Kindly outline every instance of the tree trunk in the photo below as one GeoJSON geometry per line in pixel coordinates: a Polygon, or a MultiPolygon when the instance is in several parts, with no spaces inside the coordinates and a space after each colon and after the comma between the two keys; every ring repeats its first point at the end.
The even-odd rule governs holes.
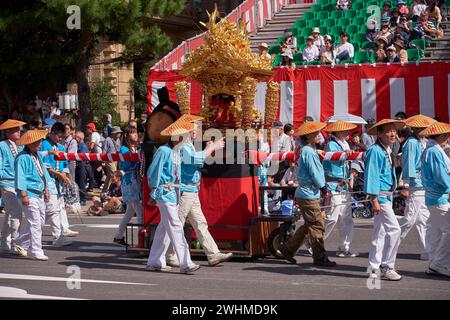
{"type": "Polygon", "coordinates": [[[79,107],[80,113],[81,123],[82,127],[88,123],[93,121],[93,114],[91,109],[90,96],[90,89],[88,77],[91,49],[91,35],[87,32],[83,32],[81,35],[80,44],[81,48],[80,53],[80,59],[78,62],[77,68],[78,98],[79,107]]]}

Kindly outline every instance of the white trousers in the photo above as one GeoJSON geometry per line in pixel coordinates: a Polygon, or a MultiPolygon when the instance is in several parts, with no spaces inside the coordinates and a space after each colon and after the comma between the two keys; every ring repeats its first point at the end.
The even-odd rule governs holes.
{"type": "Polygon", "coordinates": [[[52,235],[55,240],[63,236],[64,230],[62,220],[65,215],[67,220],[64,198],[63,196],[54,195],[50,195],[49,200],[46,204],[46,222],[50,224],[52,235]]]}
{"type": "Polygon", "coordinates": [[[166,260],[165,256],[168,248],[171,243],[173,244],[180,264],[180,268],[183,269],[190,267],[194,265],[191,259],[188,245],[184,235],[183,225],[179,219],[178,210],[178,204],[166,202],[156,200],[160,213],[160,222],[156,229],[148,260],[147,265],[155,267],[166,267],[166,260]]]}
{"type": "Polygon", "coordinates": [[[428,206],[430,217],[428,221],[428,228],[426,236],[426,241],[430,248],[429,255],[429,267],[443,274],[450,276],[450,204],[444,204],[446,205],[434,206],[428,206]]]}
{"type": "Polygon", "coordinates": [[[392,203],[389,202],[384,204],[380,204],[381,210],[374,218],[374,223],[372,239],[369,255],[369,262],[372,269],[378,269],[382,266],[387,266],[390,268],[395,268],[395,263],[399,245],[400,243],[400,238],[401,230],[399,224],[392,207],[392,203]]]}
{"type": "Polygon", "coordinates": [[[343,193],[332,191],[331,201],[330,206],[332,207],[327,210],[327,215],[325,223],[325,228],[324,239],[327,239],[336,225],[338,226],[339,234],[338,251],[349,251],[353,237],[353,232],[354,224],[352,215],[351,200],[351,195],[343,193]],[[349,203],[344,205],[343,203],[349,203]]]}
{"type": "Polygon", "coordinates": [[[42,229],[45,223],[46,207],[45,203],[43,198],[29,198],[29,202],[30,202],[28,206],[23,206],[23,210],[27,223],[25,228],[21,229],[19,235],[16,240],[17,244],[27,250],[29,255],[37,257],[45,255],[42,249],[42,229]]]}
{"type": "Polygon", "coordinates": [[[124,215],[119,225],[117,232],[115,236],[116,239],[120,239],[124,237],[125,232],[127,225],[134,216],[136,214],[137,219],[137,223],[142,224],[143,222],[143,212],[142,201],[140,200],[136,200],[132,201],[129,201],[126,206],[126,210],[124,215]]]}
{"type": "Polygon", "coordinates": [[[398,219],[401,230],[401,235],[400,237],[401,241],[406,237],[409,232],[415,224],[418,233],[418,237],[420,248],[422,254],[427,254],[429,251],[429,249],[426,242],[427,224],[430,214],[429,210],[425,204],[425,190],[415,190],[410,192],[410,194],[406,201],[406,204],[404,216],[398,219]]]}
{"type": "Polygon", "coordinates": [[[21,204],[18,199],[16,192],[14,188],[1,188],[1,196],[5,209],[5,213],[3,225],[1,233],[1,242],[2,250],[11,250],[11,240],[15,240],[19,233],[19,229],[22,218],[22,208],[21,204]]]}
{"type": "MultiPolygon", "coordinates": [[[[208,258],[212,258],[216,254],[220,252],[218,247],[211,235],[208,229],[208,224],[202,211],[199,197],[197,192],[183,192],[180,198],[180,201],[178,213],[181,223],[183,227],[187,219],[192,226],[208,258]]],[[[166,256],[168,260],[175,260],[175,252],[173,246],[170,246],[166,256]]]]}

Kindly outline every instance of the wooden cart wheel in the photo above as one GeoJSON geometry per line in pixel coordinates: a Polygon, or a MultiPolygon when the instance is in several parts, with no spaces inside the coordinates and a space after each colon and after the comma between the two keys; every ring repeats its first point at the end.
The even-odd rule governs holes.
{"type": "Polygon", "coordinates": [[[279,251],[279,249],[281,240],[280,237],[280,228],[278,227],[271,232],[268,239],[268,244],[269,250],[274,257],[277,258],[284,259],[279,251]]]}

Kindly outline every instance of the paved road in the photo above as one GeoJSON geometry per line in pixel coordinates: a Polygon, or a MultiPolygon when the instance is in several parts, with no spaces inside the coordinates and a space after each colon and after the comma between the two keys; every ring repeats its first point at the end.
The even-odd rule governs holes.
{"type": "MultiPolygon", "coordinates": [[[[426,262],[418,260],[418,247],[416,241],[416,230],[412,231],[401,245],[397,263],[399,271],[404,277],[400,282],[381,282],[381,289],[368,290],[366,268],[368,264],[367,255],[371,233],[371,220],[356,220],[354,248],[362,253],[360,257],[352,259],[334,257],[334,252],[329,252],[332,259],[336,260],[339,266],[333,269],[320,269],[313,266],[311,258],[302,255],[302,250],[297,257],[298,265],[291,265],[279,260],[269,258],[249,260],[241,259],[232,261],[218,267],[208,267],[206,260],[197,260],[203,267],[194,275],[182,275],[175,271],[171,273],[154,273],[145,271],[146,259],[127,256],[123,248],[111,242],[121,216],[114,215],[103,217],[83,217],[84,225],[74,216],[69,217],[72,229],[80,232],[80,236],[76,237],[72,246],[61,248],[52,247],[49,227],[45,227],[43,241],[45,246],[44,250],[51,260],[44,262],[40,262],[12,256],[1,256],[0,261],[0,298],[60,298],[85,299],[270,299],[450,299],[450,283],[448,279],[430,277],[424,274],[426,262]],[[79,290],[72,280],[75,275],[78,266],[82,281],[79,290]]],[[[336,231],[327,242],[327,248],[332,251],[336,246],[336,231]]],[[[4,216],[0,216],[1,224],[4,216]]]]}

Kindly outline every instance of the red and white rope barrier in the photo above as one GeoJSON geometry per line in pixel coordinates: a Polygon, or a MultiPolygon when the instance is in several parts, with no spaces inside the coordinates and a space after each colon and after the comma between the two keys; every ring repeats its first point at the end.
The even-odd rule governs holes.
{"type": "Polygon", "coordinates": [[[90,161],[113,162],[118,161],[133,162],[140,162],[141,160],[140,153],[127,154],[115,153],[111,154],[101,153],[65,153],[61,152],[54,155],[55,160],[60,161],[66,160],[69,161],[90,161]]]}

